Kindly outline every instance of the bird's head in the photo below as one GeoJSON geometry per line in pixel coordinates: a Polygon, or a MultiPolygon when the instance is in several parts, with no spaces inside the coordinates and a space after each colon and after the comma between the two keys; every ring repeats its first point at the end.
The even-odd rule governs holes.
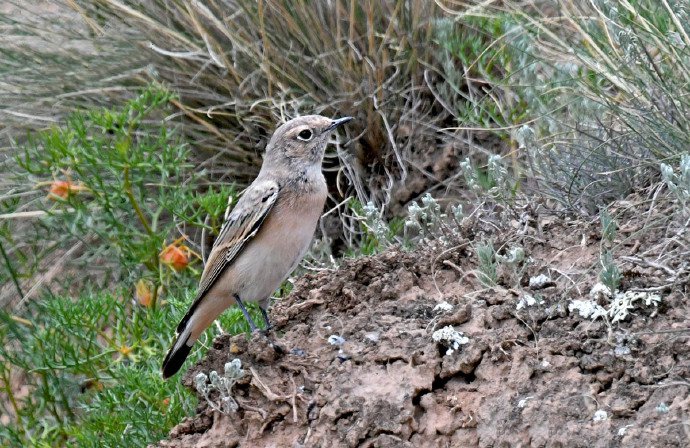
{"type": "Polygon", "coordinates": [[[277,128],[272,137],[267,147],[266,152],[265,162],[286,164],[294,168],[321,164],[329,137],[336,128],[350,121],[353,117],[345,117],[337,119],[333,119],[318,115],[307,115],[292,119],[277,128]]]}

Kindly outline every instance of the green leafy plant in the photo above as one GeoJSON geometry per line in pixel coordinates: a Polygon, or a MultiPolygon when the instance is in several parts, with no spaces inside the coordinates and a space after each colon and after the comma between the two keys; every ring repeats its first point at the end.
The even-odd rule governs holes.
{"type": "Polygon", "coordinates": [[[384,219],[380,210],[371,202],[363,205],[357,200],[353,198],[347,203],[353,215],[354,221],[359,228],[359,231],[353,233],[353,238],[345,255],[349,257],[353,257],[371,255],[379,252],[398,242],[403,226],[403,221],[398,218],[394,218],[387,222],[384,219]]]}
{"type": "MultiPolygon", "coordinates": [[[[152,285],[150,306],[155,307],[161,286],[171,281],[172,270],[167,268],[166,263],[176,270],[184,269],[194,258],[193,253],[180,239],[175,244],[177,228],[185,224],[202,227],[206,214],[213,216],[212,223],[218,227],[223,215],[217,204],[219,200],[212,194],[199,196],[189,160],[189,149],[166,127],[151,121],[164,109],[173,96],[160,88],[150,88],[117,111],[106,110],[72,114],[65,125],[32,137],[27,149],[20,155],[19,165],[37,185],[49,187],[48,196],[36,205],[46,211],[44,222],[62,242],[69,239],[86,241],[91,254],[104,260],[132,281],[136,278],[146,278],[152,285]],[[189,204],[200,205],[193,214],[180,213],[189,208],[189,204]]],[[[224,189],[225,200],[230,192],[224,189]]]]}
{"type": "MultiPolygon", "coordinates": [[[[232,186],[202,186],[191,167],[189,150],[163,117],[173,96],[159,87],[150,87],[118,109],[81,112],[73,115],[63,125],[30,137],[30,144],[19,155],[10,175],[20,185],[33,187],[3,202],[3,207],[16,211],[30,208],[34,226],[41,230],[41,241],[21,240],[23,227],[4,223],[0,230],[7,267],[26,266],[31,246],[50,245],[56,252],[79,241],[85,253],[71,265],[57,266],[67,287],[59,295],[38,295],[20,302],[20,306],[0,310],[0,388],[7,399],[0,400],[0,409],[11,421],[0,429],[0,439],[14,446],[142,446],[161,438],[171,426],[193,410],[194,401],[176,380],[164,382],[159,374],[160,364],[178,322],[195,294],[196,278],[194,264],[196,245],[188,234],[206,232],[209,236],[219,229],[229,200],[236,198],[232,186]],[[107,265],[114,275],[101,280],[108,286],[99,292],[87,277],[107,265]],[[80,293],[68,294],[78,288],[80,293]]],[[[236,333],[249,330],[240,310],[225,313],[219,321],[222,330],[236,333]]],[[[25,273],[12,270],[19,291],[25,273]]],[[[204,347],[201,343],[190,359],[198,359],[204,347]]]]}
{"type": "MultiPolygon", "coordinates": [[[[184,311],[182,307],[147,309],[132,301],[130,290],[119,288],[111,292],[87,292],[76,298],[60,297],[32,301],[19,317],[0,310],[0,388],[8,399],[2,399],[3,412],[11,417],[14,423],[0,427],[0,438],[14,446],[142,446],[163,436],[169,428],[194,410],[194,401],[178,381],[163,381],[159,373],[159,365],[175,323],[184,311]],[[17,394],[16,382],[21,381],[27,393],[17,394]]],[[[198,351],[192,357],[198,359],[198,351]]]]}

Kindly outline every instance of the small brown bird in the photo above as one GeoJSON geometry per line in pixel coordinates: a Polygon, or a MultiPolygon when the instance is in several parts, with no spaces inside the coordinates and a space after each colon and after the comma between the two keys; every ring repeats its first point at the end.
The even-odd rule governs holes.
{"type": "Polygon", "coordinates": [[[309,248],[327,196],[327,188],[321,169],[324,152],[330,136],[336,128],[352,119],[347,117],[334,120],[318,115],[297,117],[279,127],[270,139],[259,175],[246,190],[224,223],[210,253],[201,278],[196,298],[178,326],[176,338],[163,362],[162,374],[165,379],[176,373],[181,367],[198,337],[228,307],[236,303],[247,320],[252,331],[258,329],[243,303],[249,301],[258,302],[268,329],[270,324],[266,310],[270,296],[296,267],[309,248]]]}

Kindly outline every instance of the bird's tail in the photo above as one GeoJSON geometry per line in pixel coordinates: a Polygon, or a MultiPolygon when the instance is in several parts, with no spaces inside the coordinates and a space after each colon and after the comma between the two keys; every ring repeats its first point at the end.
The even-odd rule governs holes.
{"type": "Polygon", "coordinates": [[[195,341],[190,338],[191,332],[189,322],[182,321],[178,331],[176,338],[168,352],[162,364],[162,375],[165,380],[178,372],[188,356],[195,341]],[[184,328],[180,332],[180,327],[184,328]]]}

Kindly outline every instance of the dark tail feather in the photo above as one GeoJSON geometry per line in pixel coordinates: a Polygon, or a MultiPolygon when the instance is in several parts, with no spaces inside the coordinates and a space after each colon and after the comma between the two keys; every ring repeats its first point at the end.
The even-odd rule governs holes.
{"type": "Polygon", "coordinates": [[[191,351],[192,345],[187,345],[188,335],[179,334],[166,356],[162,365],[162,375],[165,380],[178,372],[191,351]],[[180,340],[183,336],[186,337],[184,341],[180,340]]]}

